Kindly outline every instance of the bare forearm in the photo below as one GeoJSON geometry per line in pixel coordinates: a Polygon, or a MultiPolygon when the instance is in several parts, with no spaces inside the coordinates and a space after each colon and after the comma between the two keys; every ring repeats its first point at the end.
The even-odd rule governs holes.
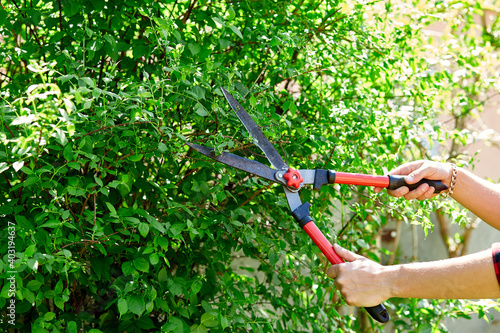
{"type": "Polygon", "coordinates": [[[387,271],[383,273],[387,279],[393,282],[391,293],[393,297],[416,298],[439,299],[467,299],[500,298],[500,288],[497,281],[495,273],[490,249],[482,252],[466,256],[438,261],[419,263],[398,265],[390,267],[386,267],[387,271]]]}
{"type": "Polygon", "coordinates": [[[457,177],[455,190],[452,196],[454,199],[472,212],[481,219],[497,229],[500,229],[500,186],[480,178],[463,169],[459,168],[457,177]]]}

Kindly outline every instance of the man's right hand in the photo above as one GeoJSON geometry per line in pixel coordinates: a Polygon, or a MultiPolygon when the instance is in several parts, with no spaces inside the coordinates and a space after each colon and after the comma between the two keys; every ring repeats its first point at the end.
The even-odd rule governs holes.
{"type": "MultiPolygon", "coordinates": [[[[405,175],[405,181],[409,184],[414,184],[424,178],[431,180],[439,180],[449,187],[451,183],[452,171],[452,164],[423,160],[406,163],[389,172],[389,175],[405,175]]],[[[421,200],[429,199],[438,195],[434,193],[435,188],[424,183],[417,188],[411,191],[405,186],[399,188],[395,190],[387,190],[388,194],[395,197],[403,197],[408,200],[416,199],[421,200]]],[[[375,187],[375,192],[378,193],[384,189],[380,187],[375,187]]]]}

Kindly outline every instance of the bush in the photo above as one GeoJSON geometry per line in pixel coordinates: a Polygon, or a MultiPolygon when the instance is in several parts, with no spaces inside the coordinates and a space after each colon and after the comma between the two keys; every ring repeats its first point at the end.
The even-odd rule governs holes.
{"type": "MultiPolygon", "coordinates": [[[[160,2],[145,0],[119,2],[66,0],[55,2],[10,3],[0,10],[4,46],[0,52],[2,144],[0,155],[0,213],[7,224],[3,226],[0,269],[4,278],[0,305],[7,313],[11,299],[15,299],[15,326],[5,320],[0,326],[25,332],[68,331],[110,332],[161,331],[167,332],[248,331],[359,331],[368,325],[364,312],[346,312],[325,272],[328,266],[291,217],[279,187],[207,159],[187,148],[185,142],[196,142],[267,163],[225,101],[219,87],[227,88],[240,100],[288,162],[296,168],[318,168],[380,175],[406,160],[430,156],[427,144],[448,138],[463,139],[463,132],[444,131],[436,120],[435,98],[447,89],[446,69],[432,71],[419,47],[420,33],[406,18],[416,13],[405,13],[398,4],[341,4],[318,1],[293,3],[279,1],[239,2],[190,1],[160,2]],[[243,262],[241,268],[233,263],[236,257],[251,259],[243,262]],[[15,276],[15,295],[11,294],[10,276],[15,276]]],[[[303,200],[313,203],[312,213],[321,229],[334,240],[377,261],[380,249],[375,236],[390,219],[416,219],[428,228],[432,203],[410,204],[374,194],[367,188],[326,186],[317,193],[303,189],[303,200]]],[[[443,316],[464,312],[452,304],[451,310],[410,314],[401,308],[419,309],[418,303],[400,301],[387,303],[397,327],[414,327],[421,319],[438,328],[443,316]]]]}

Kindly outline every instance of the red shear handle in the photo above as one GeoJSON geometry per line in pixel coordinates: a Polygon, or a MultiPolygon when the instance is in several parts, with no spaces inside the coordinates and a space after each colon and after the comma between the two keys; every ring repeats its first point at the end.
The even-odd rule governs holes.
{"type": "Polygon", "coordinates": [[[405,176],[396,175],[382,176],[377,176],[361,174],[340,172],[330,172],[329,179],[329,183],[333,183],[368,186],[376,186],[391,189],[389,190],[394,190],[400,187],[405,186],[412,190],[425,183],[435,188],[434,193],[440,193],[448,188],[442,181],[436,180],[423,179],[414,184],[407,184],[405,181],[405,176]]]}
{"type": "MultiPolygon", "coordinates": [[[[334,251],[333,247],[323,234],[317,227],[312,220],[304,225],[303,224],[303,228],[310,237],[318,247],[321,251],[327,258],[331,264],[339,264],[345,261],[334,251]]],[[[379,305],[371,307],[365,307],[365,308],[372,318],[382,323],[388,322],[389,316],[387,311],[383,304],[379,304],[379,305]]]]}

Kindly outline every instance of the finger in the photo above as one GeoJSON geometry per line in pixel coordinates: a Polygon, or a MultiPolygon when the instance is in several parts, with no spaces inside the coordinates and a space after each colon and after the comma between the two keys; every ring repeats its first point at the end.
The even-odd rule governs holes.
{"type": "Polygon", "coordinates": [[[409,192],[403,197],[408,200],[416,199],[422,196],[428,191],[430,186],[426,183],[424,183],[417,188],[409,192]]]}
{"type": "Polygon", "coordinates": [[[387,191],[389,195],[399,198],[404,196],[405,195],[410,191],[408,187],[404,186],[401,187],[394,190],[389,190],[387,191]]]}
{"type": "Polygon", "coordinates": [[[374,187],[374,192],[377,193],[381,192],[383,189],[382,187],[374,187]]]}
{"type": "Polygon", "coordinates": [[[435,188],[431,186],[430,186],[428,190],[422,195],[417,198],[419,200],[424,200],[429,199],[435,196],[435,192],[434,194],[435,188]]]}

